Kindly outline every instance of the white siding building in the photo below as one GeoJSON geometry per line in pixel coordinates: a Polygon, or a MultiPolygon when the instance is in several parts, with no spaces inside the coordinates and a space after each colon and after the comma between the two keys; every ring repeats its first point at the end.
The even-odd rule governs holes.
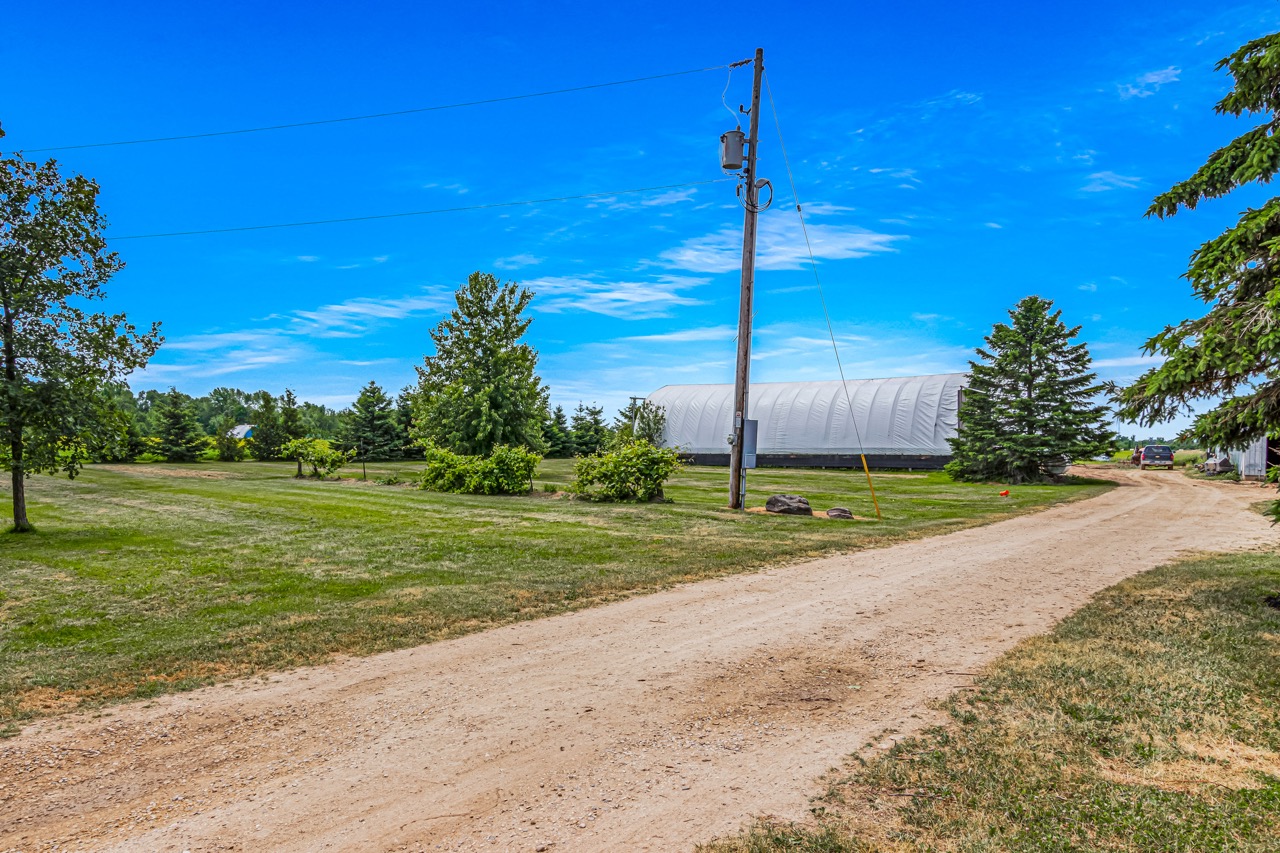
{"type": "MultiPolygon", "coordinates": [[[[842,467],[859,466],[858,454],[865,453],[872,467],[939,468],[952,457],[947,439],[956,436],[958,409],[967,374],[938,375],[881,379],[753,384],[750,389],[748,418],[759,420],[757,454],[760,465],[842,467]]],[[[727,464],[733,412],[733,385],[670,385],[657,390],[646,399],[666,410],[665,446],[676,447],[699,464],[727,464]]]]}

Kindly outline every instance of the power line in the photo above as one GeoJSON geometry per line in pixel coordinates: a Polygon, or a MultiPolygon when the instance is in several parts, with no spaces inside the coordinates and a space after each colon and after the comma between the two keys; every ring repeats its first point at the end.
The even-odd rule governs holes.
{"type": "Polygon", "coordinates": [[[25,153],[38,153],[178,141],[246,134],[359,121],[516,101],[638,83],[724,69],[731,66],[717,65],[707,67],[587,85],[516,95],[393,111],[336,118],[212,132],[128,140],[26,149],[25,153]]]}
{"type": "Polygon", "coordinates": [[[878,518],[882,517],[866,458],[841,361],[838,347],[807,228],[780,126],[780,122],[772,94],[767,72],[764,73],[765,87],[775,122],[781,151],[805,241],[821,304],[835,356],[843,390],[849,410],[849,416],[855,432],[855,437],[859,445],[860,456],[875,509],[878,518]]]}
{"type": "Polygon", "coordinates": [[[241,232],[390,219],[530,205],[563,201],[587,199],[683,188],[725,182],[733,178],[716,179],[620,190],[596,192],[576,195],[527,200],[500,202],[467,206],[363,216],[209,229],[121,236],[107,235],[108,240],[132,240],[241,232]]]}

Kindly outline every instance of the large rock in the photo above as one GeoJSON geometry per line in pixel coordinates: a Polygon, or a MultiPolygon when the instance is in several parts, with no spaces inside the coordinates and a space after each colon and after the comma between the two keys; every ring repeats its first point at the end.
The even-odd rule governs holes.
{"type": "Polygon", "coordinates": [[[813,512],[807,499],[801,496],[780,494],[772,496],[767,500],[765,508],[767,512],[782,514],[807,515],[811,516],[813,512]]]}
{"type": "Polygon", "coordinates": [[[826,511],[826,515],[830,518],[834,519],[853,520],[853,515],[849,509],[841,507],[834,507],[826,511]]]}

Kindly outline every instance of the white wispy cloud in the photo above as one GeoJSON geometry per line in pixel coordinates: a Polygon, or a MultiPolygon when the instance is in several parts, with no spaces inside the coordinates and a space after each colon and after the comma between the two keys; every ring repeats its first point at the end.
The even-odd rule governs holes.
{"type": "Polygon", "coordinates": [[[1102,192],[1117,189],[1124,189],[1137,188],[1142,178],[1134,176],[1124,176],[1111,171],[1104,171],[1088,175],[1089,182],[1080,189],[1085,192],[1102,192]]]}
{"type": "Polygon", "coordinates": [[[716,326],[680,330],[664,333],[647,335],[629,336],[619,340],[624,341],[653,342],[666,343],[701,342],[733,340],[737,333],[736,327],[729,325],[716,326]]]}
{"type": "Polygon", "coordinates": [[[1179,80],[1181,69],[1175,66],[1170,66],[1166,68],[1145,73],[1132,82],[1119,84],[1118,89],[1121,99],[1140,98],[1145,98],[1157,92],[1162,86],[1179,80]]]}
{"type": "Polygon", "coordinates": [[[1092,362],[1092,366],[1097,368],[1130,367],[1138,366],[1147,367],[1152,367],[1163,363],[1164,359],[1158,357],[1142,355],[1124,357],[1099,359],[1092,362]]]}
{"type": "Polygon", "coordinates": [[[311,255],[300,255],[295,258],[299,261],[309,263],[315,262],[319,260],[319,256],[311,255]]]}
{"type": "Polygon", "coordinates": [[[366,333],[377,322],[403,319],[415,314],[442,311],[452,304],[450,294],[441,288],[424,288],[421,292],[393,298],[375,298],[361,297],[308,310],[297,310],[286,316],[291,322],[290,333],[303,333],[318,337],[357,337],[366,333]]]}
{"type": "Polygon", "coordinates": [[[499,259],[494,261],[493,266],[498,269],[507,270],[513,270],[541,263],[545,259],[526,253],[522,253],[499,259]]]}
{"type": "MultiPolygon", "coordinates": [[[[672,268],[705,273],[729,272],[740,267],[743,237],[739,228],[730,226],[700,237],[691,238],[659,255],[661,263],[672,268]]],[[[896,241],[906,239],[905,235],[884,234],[857,226],[813,223],[808,226],[808,236],[816,259],[835,260],[865,257],[874,253],[896,251],[892,244],[896,241]]],[[[764,270],[802,269],[809,257],[803,232],[797,219],[790,215],[761,216],[757,239],[757,268],[764,270]]]]}
{"type": "Polygon", "coordinates": [[[1078,288],[1079,290],[1087,292],[1096,292],[1098,288],[1097,287],[1096,283],[1090,282],[1079,285],[1078,288]]]}
{"type": "Polygon", "coordinates": [[[1004,227],[1000,224],[995,222],[985,222],[985,226],[992,229],[1001,229],[1004,227]]]}
{"type": "Polygon", "coordinates": [[[695,187],[683,189],[666,191],[654,196],[644,198],[639,202],[643,206],[649,207],[656,206],[668,206],[693,199],[697,191],[695,187]]]}
{"type": "Polygon", "coordinates": [[[646,281],[624,281],[586,276],[579,277],[565,276],[546,277],[524,281],[525,286],[537,293],[536,310],[547,313],[558,313],[577,310],[624,319],[647,319],[670,316],[673,307],[698,305],[703,302],[682,292],[708,283],[706,278],[671,275],[662,275],[646,281]]]}

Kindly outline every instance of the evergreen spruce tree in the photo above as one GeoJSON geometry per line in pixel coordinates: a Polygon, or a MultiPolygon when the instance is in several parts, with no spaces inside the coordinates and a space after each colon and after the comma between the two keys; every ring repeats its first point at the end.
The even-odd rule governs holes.
{"type": "Polygon", "coordinates": [[[547,412],[543,427],[544,437],[547,445],[546,456],[550,458],[568,458],[573,456],[575,449],[568,420],[562,406],[556,406],[554,410],[547,412]]]}
{"type": "Polygon", "coordinates": [[[459,453],[485,455],[496,445],[522,445],[538,452],[543,449],[541,426],[548,393],[536,372],[538,353],[529,344],[521,342],[532,320],[521,316],[535,294],[511,281],[502,285],[494,275],[475,272],[455,294],[456,308],[430,332],[436,353],[424,357],[424,365],[417,367],[419,380],[414,409],[414,437],[419,440],[426,440],[459,453]]]}
{"type": "Polygon", "coordinates": [[[288,440],[285,436],[284,427],[276,398],[264,390],[252,395],[256,405],[252,412],[253,426],[252,434],[248,442],[250,450],[256,460],[273,460],[281,458],[281,449],[288,440]]]}
{"type": "Polygon", "coordinates": [[[156,403],[155,422],[158,437],[160,441],[160,454],[169,462],[190,462],[196,460],[203,444],[203,435],[190,398],[171,387],[168,393],[159,395],[156,403]]]}
{"type": "MultiPolygon", "coordinates": [[[[1234,226],[1194,250],[1186,275],[1195,296],[1208,306],[1204,315],[1168,327],[1145,342],[1146,353],[1160,357],[1161,363],[1118,392],[1121,417],[1150,427],[1191,411],[1197,401],[1212,401],[1213,407],[1197,415],[1192,427],[1182,435],[1203,447],[1238,448],[1262,436],[1280,434],[1280,292],[1280,197],[1273,197],[1258,207],[1245,209],[1234,226]]],[[[1248,42],[1217,64],[1216,70],[1225,69],[1233,79],[1232,89],[1214,106],[1217,114],[1261,122],[1218,150],[1192,176],[1154,199],[1146,215],[1164,218],[1195,209],[1201,201],[1220,198],[1248,184],[1271,186],[1280,171],[1280,33],[1273,33],[1248,42]]],[[[1270,511],[1280,521],[1280,501],[1270,511]]]]}
{"type": "Polygon", "coordinates": [[[975,351],[982,361],[971,361],[971,378],[960,407],[958,436],[950,441],[955,456],[945,469],[954,479],[1005,481],[1015,483],[1044,480],[1043,466],[1064,458],[1077,459],[1112,452],[1115,436],[1108,425],[1109,407],[1091,402],[1104,388],[1088,368],[1091,360],[1085,343],[1071,343],[1081,327],[1067,328],[1061,319],[1061,310],[1050,313],[1052,301],[1028,295],[1010,313],[1011,325],[997,324],[985,339],[988,348],[975,351]]]}
{"type": "Polygon", "coordinates": [[[603,407],[593,405],[589,407],[580,402],[571,418],[571,433],[575,455],[586,456],[596,453],[609,443],[612,434],[604,422],[603,407]]]}
{"type": "Polygon", "coordinates": [[[401,456],[405,458],[421,458],[423,454],[423,448],[413,442],[413,414],[414,386],[404,386],[397,397],[395,419],[401,456]]]}
{"type": "Polygon", "coordinates": [[[280,421],[282,433],[286,441],[302,438],[305,434],[302,422],[300,409],[295,393],[287,387],[284,393],[279,399],[280,407],[280,421]]]}
{"type": "Polygon", "coordinates": [[[371,381],[361,391],[352,409],[344,413],[340,442],[343,449],[356,450],[358,460],[386,460],[400,457],[400,436],[392,401],[375,381],[371,381]]]}

